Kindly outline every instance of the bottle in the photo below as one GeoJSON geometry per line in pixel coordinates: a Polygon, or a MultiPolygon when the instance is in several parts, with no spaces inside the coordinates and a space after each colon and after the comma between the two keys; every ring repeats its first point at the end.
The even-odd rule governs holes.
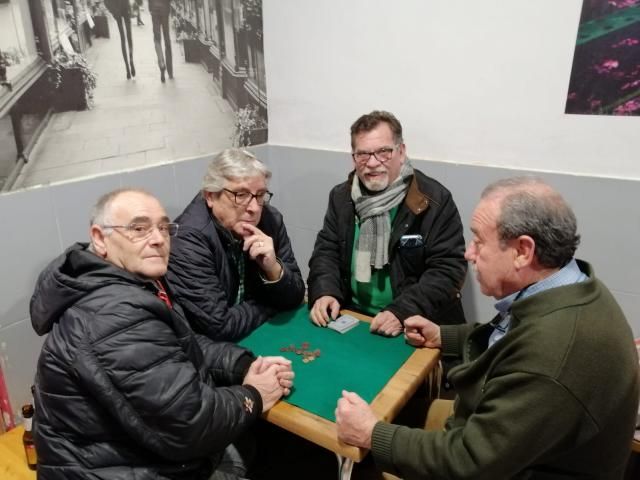
{"type": "Polygon", "coordinates": [[[22,415],[24,419],[24,423],[23,444],[25,451],[28,467],[32,470],[36,470],[37,462],[37,456],[32,431],[32,423],[34,411],[34,408],[32,404],[27,404],[22,407],[22,415]]]}

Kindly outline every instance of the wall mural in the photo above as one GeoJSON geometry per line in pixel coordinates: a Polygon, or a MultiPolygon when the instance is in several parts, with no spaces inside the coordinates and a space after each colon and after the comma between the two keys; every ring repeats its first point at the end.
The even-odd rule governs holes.
{"type": "Polygon", "coordinates": [[[625,115],[640,115],[640,0],[583,0],[583,4],[574,57],[565,111],[572,114],[625,115]]]}
{"type": "Polygon", "coordinates": [[[0,0],[0,191],[5,192],[73,178],[109,173],[213,153],[227,147],[255,145],[267,142],[267,103],[262,32],[262,0],[0,0]]]}

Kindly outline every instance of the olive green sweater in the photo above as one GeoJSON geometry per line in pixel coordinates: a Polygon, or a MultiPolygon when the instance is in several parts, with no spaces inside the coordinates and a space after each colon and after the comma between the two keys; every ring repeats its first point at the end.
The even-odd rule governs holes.
{"type": "Polygon", "coordinates": [[[497,480],[508,479],[569,479],[622,480],[638,409],[639,391],[638,360],[630,328],[620,308],[607,288],[596,279],[589,265],[579,261],[580,268],[590,277],[586,282],[550,289],[516,302],[512,306],[511,327],[507,334],[488,350],[487,341],[492,329],[490,325],[454,325],[441,327],[443,356],[456,355],[463,357],[463,364],[451,370],[449,377],[457,392],[455,412],[443,432],[431,432],[378,422],[373,431],[372,450],[375,461],[383,469],[405,478],[497,480]]]}

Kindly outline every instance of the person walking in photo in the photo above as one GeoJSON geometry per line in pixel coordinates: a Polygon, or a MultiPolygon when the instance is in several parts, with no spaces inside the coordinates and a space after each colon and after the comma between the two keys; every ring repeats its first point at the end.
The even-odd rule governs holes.
{"type": "Polygon", "coordinates": [[[169,22],[170,4],[169,0],[149,0],[148,5],[152,20],[153,35],[156,52],[158,60],[158,64],[161,74],[161,81],[165,83],[165,69],[170,79],[173,79],[172,57],[171,42],[169,30],[169,22]],[[164,53],[163,51],[161,41],[161,35],[164,40],[164,53]]]}
{"type": "Polygon", "coordinates": [[[122,55],[125,64],[127,79],[130,79],[136,75],[136,72],[133,59],[133,43],[131,31],[131,6],[128,0],[105,0],[105,5],[114,18],[118,28],[121,44],[122,55]]]}
{"type": "Polygon", "coordinates": [[[141,11],[143,7],[143,1],[141,0],[135,0],[133,7],[136,14],[137,24],[137,26],[144,26],[144,23],[141,18],[141,11]]]}

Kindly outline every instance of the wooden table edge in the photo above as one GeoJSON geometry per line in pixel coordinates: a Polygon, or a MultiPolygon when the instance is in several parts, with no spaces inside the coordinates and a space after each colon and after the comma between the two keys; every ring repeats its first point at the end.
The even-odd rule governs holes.
{"type": "MultiPolygon", "coordinates": [[[[342,456],[358,462],[362,461],[367,454],[369,450],[345,444],[337,438],[337,429],[335,423],[309,412],[289,403],[285,400],[281,400],[269,411],[262,415],[265,420],[321,446],[342,456]],[[307,426],[300,423],[316,425],[314,432],[310,435],[307,426]],[[292,416],[305,421],[291,424],[292,416]]],[[[372,409],[381,420],[388,421],[394,418],[417,390],[428,374],[437,364],[439,357],[439,351],[434,349],[417,348],[391,378],[371,403],[372,409]],[[389,391],[397,389],[403,392],[399,396],[390,395],[389,391]]],[[[342,311],[365,321],[370,323],[370,318],[356,312],[348,311],[342,311]]]]}

